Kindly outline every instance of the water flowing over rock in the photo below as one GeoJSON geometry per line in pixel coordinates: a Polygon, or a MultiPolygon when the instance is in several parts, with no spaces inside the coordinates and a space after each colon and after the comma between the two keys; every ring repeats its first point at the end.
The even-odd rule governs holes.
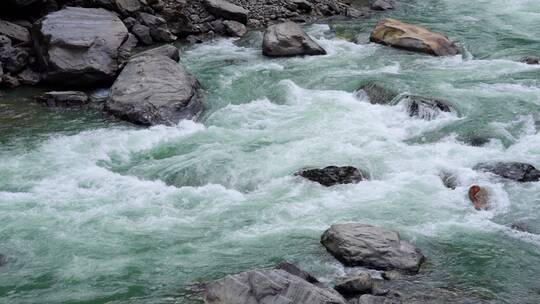
{"type": "Polygon", "coordinates": [[[322,234],[321,242],[333,256],[347,266],[363,266],[373,268],[379,270],[390,270],[394,269],[412,273],[418,272],[420,266],[423,262],[425,258],[418,248],[400,239],[399,233],[366,224],[356,223],[350,223],[348,224],[339,224],[333,225],[322,234]]]}
{"type": "Polygon", "coordinates": [[[357,95],[361,95],[363,92],[368,98],[370,103],[375,104],[389,104],[392,100],[398,96],[398,94],[376,83],[369,83],[360,87],[357,92],[357,95]]]}
{"type": "Polygon", "coordinates": [[[35,39],[34,44],[44,72],[44,77],[46,81],[62,84],[88,85],[101,82],[107,82],[113,80],[121,66],[119,51],[122,45],[128,38],[128,31],[120,19],[114,14],[103,9],[69,7],[62,10],[49,14],[37,24],[33,32],[35,39]]]}
{"type": "Polygon", "coordinates": [[[473,169],[479,171],[489,172],[507,179],[513,180],[519,182],[535,182],[540,180],[540,171],[533,166],[529,164],[517,162],[491,162],[489,163],[481,163],[475,166],[473,169]]]}
{"type": "Polygon", "coordinates": [[[217,17],[220,17],[224,19],[237,21],[247,25],[249,11],[240,6],[236,5],[225,0],[204,0],[205,6],[210,13],[217,17]]]}
{"type": "Polygon", "coordinates": [[[299,25],[292,22],[287,22],[269,26],[264,34],[263,41],[263,55],[271,57],[289,56],[308,55],[325,55],[326,51],[307,35],[303,29],[299,25]]]}
{"type": "Polygon", "coordinates": [[[409,116],[427,120],[431,120],[437,118],[441,112],[452,112],[452,108],[448,104],[447,102],[442,100],[429,97],[416,96],[412,95],[404,95],[400,97],[400,102],[405,102],[409,116]]]}
{"type": "Polygon", "coordinates": [[[536,65],[540,64],[540,57],[536,57],[528,56],[527,57],[523,57],[521,60],[522,63],[524,63],[532,65],[536,65]]]}
{"type": "Polygon", "coordinates": [[[36,97],[36,101],[44,103],[48,106],[53,107],[61,106],[59,107],[79,106],[87,104],[89,101],[88,95],[83,92],[77,91],[51,91],[36,97]]]}
{"type": "Polygon", "coordinates": [[[111,93],[105,107],[107,111],[119,118],[138,124],[147,126],[159,124],[174,125],[183,119],[195,119],[202,112],[203,107],[199,90],[200,86],[197,80],[180,64],[170,58],[155,51],[133,56],[129,61],[111,88],[111,93]]]}
{"type": "Polygon", "coordinates": [[[421,52],[437,56],[448,56],[457,55],[459,51],[458,47],[445,36],[439,33],[432,32],[425,28],[417,25],[409,24],[393,19],[382,19],[376,26],[372,32],[370,37],[370,41],[394,47],[411,51],[421,52]]]}
{"type": "Polygon", "coordinates": [[[273,304],[282,304],[286,303],[303,304],[345,304],[348,302],[336,292],[330,289],[322,288],[310,283],[299,277],[280,269],[274,269],[270,270],[253,270],[234,275],[228,276],[222,279],[210,283],[206,286],[204,296],[205,303],[210,304],[232,304],[247,303],[254,304],[258,303],[273,304]]]}
{"type": "MultiPolygon", "coordinates": [[[[363,295],[360,297],[349,301],[350,304],[400,304],[403,302],[398,298],[394,298],[382,296],[367,295],[363,295]]],[[[414,303],[417,304],[422,304],[420,303],[414,303]]]]}
{"type": "Polygon", "coordinates": [[[338,167],[336,166],[330,166],[320,169],[309,169],[300,171],[294,174],[300,176],[312,181],[317,182],[322,185],[327,187],[339,184],[346,184],[357,183],[366,179],[366,178],[362,172],[356,168],[349,166],[338,167]]]}
{"type": "Polygon", "coordinates": [[[368,294],[372,292],[374,287],[374,283],[372,278],[370,274],[367,273],[363,273],[358,276],[348,279],[342,282],[335,286],[335,289],[341,294],[347,297],[349,297],[364,294],[368,294]]]}

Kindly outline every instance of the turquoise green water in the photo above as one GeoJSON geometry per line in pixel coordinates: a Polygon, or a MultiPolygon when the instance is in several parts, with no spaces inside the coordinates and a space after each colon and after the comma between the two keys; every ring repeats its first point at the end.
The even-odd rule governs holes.
{"type": "Polygon", "coordinates": [[[540,3],[536,1],[488,1],[443,0],[402,2],[396,12],[375,15],[367,21],[330,21],[305,28],[328,52],[327,56],[279,59],[262,58],[258,43],[241,48],[228,39],[182,49],[182,61],[204,85],[207,110],[199,123],[185,121],[174,127],[139,128],[112,120],[94,108],[61,110],[44,108],[25,99],[36,92],[7,92],[0,100],[0,252],[9,257],[9,263],[0,269],[0,303],[198,303],[185,286],[248,269],[271,266],[286,258],[330,283],[350,271],[331,258],[319,244],[319,236],[331,223],[359,221],[394,229],[423,250],[430,260],[419,279],[433,286],[458,288],[481,295],[495,303],[537,303],[540,296],[540,236],[510,229],[511,223],[524,222],[534,231],[540,232],[540,183],[519,184],[495,179],[471,170],[477,162],[489,160],[525,161],[540,168],[540,67],[515,62],[522,56],[540,54],[540,3]],[[462,45],[465,56],[435,58],[366,43],[369,32],[381,16],[391,16],[442,31],[462,45]],[[402,92],[435,96],[448,100],[458,111],[430,121],[408,118],[402,105],[377,106],[354,94],[356,87],[373,79],[402,92]],[[301,167],[333,165],[353,165],[370,173],[371,181],[325,188],[291,175],[301,167]],[[488,187],[494,198],[492,211],[475,212],[465,193],[473,182],[488,187]],[[441,171],[457,173],[460,184],[455,191],[445,188],[438,177],[441,171]],[[471,147],[460,141],[474,134],[493,139],[485,147],[471,147]],[[341,39],[358,35],[360,45],[341,39]]]}

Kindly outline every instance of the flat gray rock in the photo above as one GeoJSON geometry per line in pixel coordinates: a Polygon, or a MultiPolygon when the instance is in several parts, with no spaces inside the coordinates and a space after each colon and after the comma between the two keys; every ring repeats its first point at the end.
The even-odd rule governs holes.
{"type": "Polygon", "coordinates": [[[116,75],[121,64],[119,60],[119,51],[124,42],[128,39],[128,30],[116,15],[106,10],[89,8],[69,7],[62,10],[49,14],[38,23],[33,32],[35,36],[35,45],[39,60],[44,70],[45,81],[64,84],[82,84],[86,85],[101,82],[111,81],[116,75]]]}
{"type": "Polygon", "coordinates": [[[411,273],[416,273],[425,258],[419,249],[408,243],[401,240],[399,234],[396,232],[365,224],[355,223],[332,225],[329,229],[325,231],[321,238],[321,242],[332,255],[347,266],[363,266],[380,270],[398,270],[411,273]]]}
{"type": "Polygon", "coordinates": [[[229,276],[208,284],[205,289],[204,300],[208,304],[313,304],[347,304],[346,300],[336,292],[330,289],[322,288],[310,283],[299,277],[279,269],[274,269],[270,270],[255,270],[229,276]]]}
{"type": "Polygon", "coordinates": [[[264,34],[263,41],[263,55],[271,57],[295,56],[306,55],[322,55],[326,54],[326,51],[307,35],[303,29],[298,24],[291,22],[287,22],[283,23],[277,24],[268,27],[264,34]]]}
{"type": "Polygon", "coordinates": [[[0,19],[0,35],[4,35],[12,39],[17,41],[26,43],[30,41],[30,35],[29,31],[25,27],[3,20],[0,19]]]}
{"type": "Polygon", "coordinates": [[[242,23],[247,25],[249,11],[237,5],[232,3],[225,0],[205,0],[204,4],[207,10],[216,17],[220,17],[227,20],[234,20],[242,23]]]}
{"type": "Polygon", "coordinates": [[[197,80],[185,70],[183,66],[160,52],[150,51],[145,54],[140,54],[132,57],[127,64],[111,88],[109,97],[104,108],[115,116],[133,123],[147,126],[161,124],[174,125],[183,119],[195,119],[202,112],[203,107],[199,90],[200,86],[197,80]]]}

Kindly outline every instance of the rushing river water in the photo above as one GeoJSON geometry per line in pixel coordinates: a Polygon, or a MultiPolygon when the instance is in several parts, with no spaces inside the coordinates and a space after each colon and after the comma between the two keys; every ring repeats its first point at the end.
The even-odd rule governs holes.
{"type": "Polygon", "coordinates": [[[230,38],[182,49],[182,62],[199,78],[205,89],[206,112],[198,123],[185,121],[174,127],[140,128],[108,118],[95,109],[51,109],[28,101],[35,91],[6,92],[0,100],[0,253],[9,257],[8,264],[0,268],[0,303],[196,303],[184,286],[253,268],[269,267],[287,258],[330,283],[347,271],[318,244],[321,233],[334,222],[365,222],[400,231],[403,237],[422,249],[429,261],[419,279],[433,286],[456,288],[482,295],[494,303],[538,303],[540,296],[540,235],[509,229],[511,223],[523,222],[540,234],[540,183],[517,184],[472,171],[474,164],[488,160],[523,161],[540,167],[540,67],[518,63],[520,56],[540,54],[540,2],[536,0],[421,0],[401,2],[397,11],[373,16],[366,21],[331,20],[305,28],[328,51],[328,55],[300,58],[270,59],[262,57],[258,36],[238,47],[230,38]],[[465,55],[445,58],[430,57],[367,43],[369,32],[382,16],[391,16],[439,31],[458,41],[465,55]],[[403,106],[372,105],[354,91],[360,84],[374,80],[401,92],[440,97],[449,101],[459,112],[428,121],[408,117],[403,106]],[[371,181],[327,188],[291,175],[299,168],[330,165],[353,165],[370,173],[371,181]],[[477,212],[465,193],[473,182],[486,186],[493,194],[493,210],[477,212]],[[445,187],[439,177],[442,171],[456,174],[460,184],[454,191],[445,187]],[[473,147],[464,142],[477,136],[491,138],[487,146],[473,147]],[[359,44],[343,39],[355,37],[359,44]]]}

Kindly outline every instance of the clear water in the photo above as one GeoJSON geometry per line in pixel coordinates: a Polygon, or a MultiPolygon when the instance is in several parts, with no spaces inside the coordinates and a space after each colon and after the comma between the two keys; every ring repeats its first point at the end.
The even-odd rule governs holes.
{"type": "Polygon", "coordinates": [[[318,244],[321,233],[332,223],[359,221],[394,229],[423,250],[429,260],[421,280],[435,286],[456,288],[482,295],[495,303],[537,303],[540,296],[540,235],[510,230],[511,223],[524,222],[534,231],[540,232],[540,183],[516,184],[480,174],[471,169],[477,162],[489,160],[525,161],[540,168],[540,67],[515,62],[522,56],[540,54],[540,2],[533,0],[492,0],[488,1],[436,0],[400,2],[398,11],[375,15],[367,21],[330,21],[306,28],[330,54],[317,57],[277,59],[262,58],[259,46],[238,47],[229,39],[182,49],[182,62],[199,78],[205,89],[207,111],[200,122],[183,122],[174,127],[140,128],[110,119],[94,109],[49,109],[28,101],[33,91],[7,92],[0,100],[0,252],[10,257],[9,264],[0,269],[0,303],[197,303],[185,286],[253,268],[271,266],[284,259],[294,262],[330,283],[347,272],[318,244]],[[430,57],[366,43],[369,31],[383,15],[425,25],[460,42],[465,55],[447,58],[430,57]],[[402,92],[434,96],[448,100],[459,112],[428,121],[407,117],[403,106],[375,106],[353,93],[361,83],[374,79],[402,92]],[[326,188],[291,175],[305,166],[352,165],[369,172],[372,181],[326,188]],[[474,182],[488,187],[494,198],[492,211],[475,212],[467,198],[467,188],[474,182]],[[460,186],[451,191],[438,178],[442,171],[457,173],[460,186]],[[471,147],[461,141],[472,134],[493,138],[485,147],[471,147]],[[359,35],[360,45],[342,39],[359,35]]]}

